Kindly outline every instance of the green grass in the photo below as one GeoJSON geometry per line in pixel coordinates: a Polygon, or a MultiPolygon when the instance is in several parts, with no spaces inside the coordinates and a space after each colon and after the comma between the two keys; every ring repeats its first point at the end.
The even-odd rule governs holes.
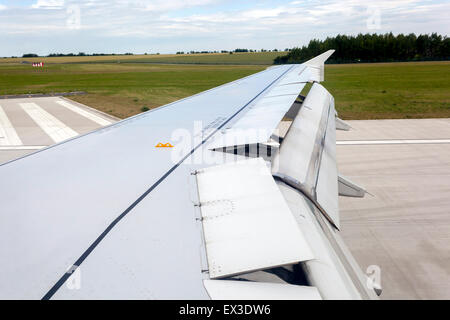
{"type": "MultiPolygon", "coordinates": [[[[153,108],[263,70],[266,66],[236,65],[231,66],[221,65],[170,65],[125,63],[49,64],[42,68],[33,68],[29,65],[9,63],[0,64],[0,95],[11,94],[64,92],[71,91],[86,91],[88,95],[76,96],[70,98],[118,117],[123,118],[139,113],[148,108],[153,108]]],[[[421,62],[419,63],[399,63],[340,65],[327,65],[325,73],[326,81],[322,84],[334,95],[339,116],[346,119],[417,118],[450,117],[450,62],[421,62]]]]}
{"type": "Polygon", "coordinates": [[[215,54],[187,55],[164,56],[158,55],[147,58],[130,59],[123,62],[132,63],[151,63],[174,64],[213,64],[236,65],[271,65],[276,57],[287,53],[282,52],[266,52],[262,53],[244,53],[222,54],[215,54]]]}
{"type": "Polygon", "coordinates": [[[265,68],[258,66],[218,66],[123,64],[52,64],[42,68],[33,68],[27,65],[0,65],[0,95],[11,94],[64,92],[73,91],[86,91],[88,95],[76,96],[70,98],[118,117],[123,118],[142,112],[144,108],[153,108],[246,76],[265,68]]]}
{"type": "Polygon", "coordinates": [[[336,107],[340,116],[345,119],[379,119],[402,118],[419,118],[450,117],[450,62],[421,62],[413,63],[404,63],[355,64],[345,65],[327,65],[325,73],[326,81],[322,84],[334,95],[336,107]]]}
{"type": "Polygon", "coordinates": [[[142,55],[100,56],[50,57],[28,58],[8,58],[0,59],[0,65],[10,63],[35,62],[43,62],[48,64],[69,63],[146,63],[169,64],[214,64],[237,65],[271,65],[276,57],[287,54],[286,52],[255,52],[253,53],[235,53],[231,54],[227,53],[203,54],[190,54],[176,55],[172,54],[158,55],[142,55]]]}

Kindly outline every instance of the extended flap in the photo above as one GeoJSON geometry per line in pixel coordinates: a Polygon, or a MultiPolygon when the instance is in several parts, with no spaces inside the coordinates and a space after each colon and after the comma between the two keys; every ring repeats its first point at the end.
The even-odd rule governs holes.
{"type": "Polygon", "coordinates": [[[272,176],[269,169],[261,158],[256,158],[203,169],[197,172],[198,189],[210,276],[212,278],[222,277],[290,264],[312,259],[313,254],[272,176]]]}

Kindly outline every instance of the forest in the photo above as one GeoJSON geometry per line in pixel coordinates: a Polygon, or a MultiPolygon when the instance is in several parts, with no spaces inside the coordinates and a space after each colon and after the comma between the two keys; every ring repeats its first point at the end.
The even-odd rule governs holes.
{"type": "Polygon", "coordinates": [[[312,39],[307,46],[294,48],[286,55],[278,57],[274,59],[274,64],[300,63],[331,49],[337,50],[326,63],[348,63],[371,62],[389,62],[450,60],[450,38],[434,33],[430,35],[426,34],[417,36],[413,33],[406,35],[402,34],[394,35],[391,32],[386,34],[359,34],[355,36],[339,35],[335,37],[328,37],[324,40],[312,39]]]}

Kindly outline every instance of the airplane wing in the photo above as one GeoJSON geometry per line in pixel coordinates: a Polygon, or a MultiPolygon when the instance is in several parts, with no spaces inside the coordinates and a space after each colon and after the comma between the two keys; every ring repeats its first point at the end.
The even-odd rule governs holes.
{"type": "Polygon", "coordinates": [[[71,139],[0,166],[0,299],[302,299],[370,298],[374,295],[364,287],[365,279],[339,236],[338,183],[335,154],[335,111],[332,97],[318,82],[323,80],[324,61],[331,55],[331,50],[303,64],[278,66],[127,119],[85,135],[71,139]],[[283,141],[273,139],[276,126],[292,108],[297,108],[296,117],[283,141]],[[315,83],[303,103],[298,101],[299,93],[308,82],[315,83]]]}

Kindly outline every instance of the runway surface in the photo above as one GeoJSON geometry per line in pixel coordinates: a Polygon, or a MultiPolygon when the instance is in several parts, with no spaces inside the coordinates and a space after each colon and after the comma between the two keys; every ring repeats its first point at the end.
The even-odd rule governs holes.
{"type": "Polygon", "coordinates": [[[79,135],[84,134],[117,121],[117,119],[93,109],[73,101],[60,97],[45,97],[39,98],[0,99],[0,164],[36,151],[45,147],[79,135]]]}
{"type": "Polygon", "coordinates": [[[371,265],[378,265],[381,269],[382,299],[450,299],[450,119],[435,119],[411,120],[387,120],[347,121],[354,129],[348,132],[338,131],[338,144],[337,151],[339,172],[353,181],[365,187],[374,196],[366,195],[364,199],[340,197],[340,204],[342,235],[347,245],[364,271],[371,265]]]}

